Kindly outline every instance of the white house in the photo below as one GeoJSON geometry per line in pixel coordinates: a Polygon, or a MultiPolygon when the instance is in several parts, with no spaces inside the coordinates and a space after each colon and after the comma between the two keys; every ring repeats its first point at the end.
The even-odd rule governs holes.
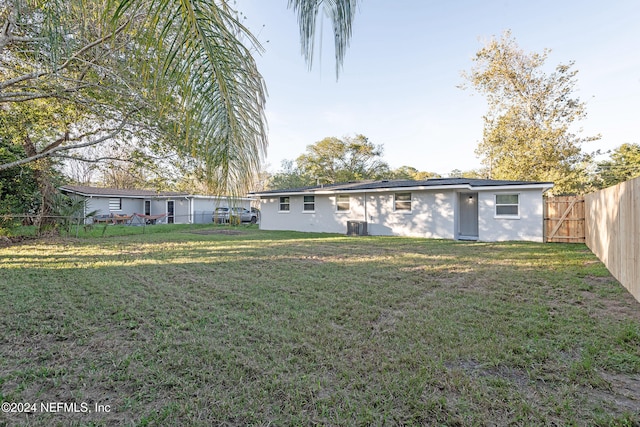
{"type": "Polygon", "coordinates": [[[137,213],[148,218],[158,218],[157,222],[182,224],[193,223],[211,223],[215,208],[233,206],[250,208],[252,199],[248,198],[232,198],[220,196],[213,196],[195,195],[184,192],[159,192],[148,190],[100,188],[87,186],[66,185],[60,188],[61,192],[85,198],[85,214],[97,210],[99,215],[104,216],[109,215],[113,217],[125,216],[130,217],[137,213]]]}
{"type": "Polygon", "coordinates": [[[549,182],[503,181],[494,180],[457,178],[441,178],[418,181],[407,180],[358,182],[352,183],[324,185],[292,189],[257,192],[252,194],[260,199],[261,209],[261,229],[343,233],[349,230],[360,234],[405,236],[464,240],[497,241],[518,240],[543,242],[543,193],[554,186],[549,182]]]}

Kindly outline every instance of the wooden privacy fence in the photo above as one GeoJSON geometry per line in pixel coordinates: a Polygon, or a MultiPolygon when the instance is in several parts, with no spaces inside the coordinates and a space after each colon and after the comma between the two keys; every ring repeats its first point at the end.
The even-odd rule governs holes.
{"type": "Polygon", "coordinates": [[[640,178],[636,178],[617,185],[585,196],[586,220],[586,244],[591,250],[606,266],[611,274],[640,302],[640,178]]]}
{"type": "Polygon", "coordinates": [[[581,243],[585,243],[585,205],[584,198],[579,196],[561,196],[545,198],[544,211],[544,232],[545,242],[581,243]]]}

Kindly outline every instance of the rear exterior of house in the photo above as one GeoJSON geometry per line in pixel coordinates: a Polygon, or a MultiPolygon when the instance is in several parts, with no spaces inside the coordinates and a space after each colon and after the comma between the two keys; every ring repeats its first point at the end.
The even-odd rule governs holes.
{"type": "Polygon", "coordinates": [[[255,193],[261,203],[261,228],[267,230],[287,230],[313,232],[346,233],[348,229],[357,230],[358,234],[488,241],[506,241],[510,240],[543,241],[543,192],[552,187],[551,183],[450,178],[419,181],[376,181],[311,187],[255,193]]]}
{"type": "Polygon", "coordinates": [[[161,223],[190,224],[188,223],[211,223],[213,213],[216,207],[239,206],[249,208],[252,200],[248,198],[239,198],[231,199],[226,197],[195,195],[179,192],[157,192],[149,190],[117,189],[68,185],[59,188],[65,193],[85,198],[85,215],[93,211],[97,211],[97,215],[106,216],[130,216],[137,214],[154,217],[160,217],[156,222],[161,223]]]}

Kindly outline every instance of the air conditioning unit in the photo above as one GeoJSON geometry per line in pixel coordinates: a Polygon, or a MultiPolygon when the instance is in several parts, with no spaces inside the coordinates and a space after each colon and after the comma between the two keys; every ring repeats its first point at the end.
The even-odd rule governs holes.
{"type": "Polygon", "coordinates": [[[367,222],[363,221],[347,221],[347,236],[367,236],[367,222]]]}

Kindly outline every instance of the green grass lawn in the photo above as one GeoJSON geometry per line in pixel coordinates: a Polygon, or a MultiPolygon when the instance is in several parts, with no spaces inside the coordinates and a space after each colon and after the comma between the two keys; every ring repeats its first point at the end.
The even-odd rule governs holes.
{"type": "Polygon", "coordinates": [[[640,306],[584,245],[517,243],[476,243],[402,238],[363,237],[259,231],[254,227],[176,227],[125,235],[103,237],[97,230],[87,232],[95,237],[36,240],[0,247],[0,401],[38,404],[34,414],[0,413],[0,425],[237,425],[635,425],[640,424],[640,306]],[[42,413],[40,404],[51,402],[77,403],[79,412],[42,413]]]}

